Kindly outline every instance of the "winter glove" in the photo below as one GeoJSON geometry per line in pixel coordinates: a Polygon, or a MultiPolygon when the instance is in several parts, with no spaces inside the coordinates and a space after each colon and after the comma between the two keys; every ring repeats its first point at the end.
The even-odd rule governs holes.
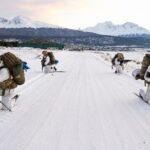
{"type": "Polygon", "coordinates": [[[28,71],[26,70],[30,69],[26,62],[23,62],[23,70],[28,71]]]}
{"type": "Polygon", "coordinates": [[[140,69],[135,69],[132,73],[132,75],[136,80],[141,79],[140,76],[140,69]]]}

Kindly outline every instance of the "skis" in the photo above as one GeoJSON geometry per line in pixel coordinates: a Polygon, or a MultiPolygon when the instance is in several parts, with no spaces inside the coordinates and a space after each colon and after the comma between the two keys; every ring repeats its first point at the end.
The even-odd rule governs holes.
{"type": "Polygon", "coordinates": [[[18,100],[19,96],[17,93],[15,96],[11,98],[12,100],[11,104],[12,106],[13,107],[14,107],[17,100],[18,100]]]}
{"type": "MultiPolygon", "coordinates": [[[[19,97],[19,95],[17,93],[15,96],[11,98],[12,100],[13,102],[14,100],[14,104],[16,102],[19,97]]],[[[8,107],[1,101],[0,102],[8,111],[12,112],[12,110],[8,107]]]]}
{"type": "Polygon", "coordinates": [[[149,101],[145,101],[141,95],[136,93],[134,93],[135,95],[141,99],[141,100],[150,105],[149,101]]]}
{"type": "Polygon", "coordinates": [[[12,98],[14,101],[15,99],[15,103],[19,97],[19,95],[17,94],[13,97],[12,98]]]}
{"type": "Polygon", "coordinates": [[[56,70],[58,71],[52,71],[49,73],[66,73],[66,71],[56,70]]]}
{"type": "Polygon", "coordinates": [[[1,100],[0,102],[5,108],[11,112],[12,110],[5,105],[1,100]]]}

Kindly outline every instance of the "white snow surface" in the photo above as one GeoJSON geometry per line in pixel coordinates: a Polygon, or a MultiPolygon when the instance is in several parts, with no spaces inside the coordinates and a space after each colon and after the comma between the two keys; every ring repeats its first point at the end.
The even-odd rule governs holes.
{"type": "Polygon", "coordinates": [[[17,16],[10,20],[0,17],[0,28],[58,28],[58,26],[53,25],[45,23],[38,21],[34,21],[27,17],[21,16],[17,16]]]}
{"type": "Polygon", "coordinates": [[[117,25],[113,24],[111,21],[105,21],[107,22],[97,24],[97,25],[90,27],[86,27],[88,28],[84,29],[84,31],[89,32],[93,32],[98,34],[107,35],[117,36],[120,35],[126,35],[141,34],[150,34],[150,31],[149,31],[146,29],[137,25],[137,24],[131,22],[127,22],[123,24],[117,25]]]}
{"type": "MultiPolygon", "coordinates": [[[[20,96],[14,109],[13,112],[4,111],[0,110],[0,150],[149,150],[150,146],[150,106],[143,102],[137,97],[133,93],[138,91],[140,89],[147,89],[144,86],[143,81],[135,81],[131,75],[133,69],[140,67],[137,63],[137,61],[127,64],[123,73],[117,76],[111,68],[110,58],[117,52],[91,52],[87,51],[83,52],[54,51],[56,58],[60,62],[57,67],[60,72],[45,74],[41,71],[40,61],[41,57],[41,50],[28,48],[17,49],[15,48],[0,48],[0,54],[10,50],[25,61],[27,61],[31,69],[26,74],[26,83],[15,90],[20,96]]],[[[146,52],[141,51],[139,52],[124,52],[125,58],[137,60],[140,62],[146,52]]]]}

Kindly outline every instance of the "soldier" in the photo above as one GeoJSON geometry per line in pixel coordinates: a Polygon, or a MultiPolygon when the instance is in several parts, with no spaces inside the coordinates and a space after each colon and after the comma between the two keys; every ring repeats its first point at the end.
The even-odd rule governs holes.
{"type": "Polygon", "coordinates": [[[9,52],[7,52],[0,56],[0,96],[2,96],[1,102],[3,111],[4,110],[9,110],[10,112],[13,106],[13,102],[12,104],[14,98],[18,98],[18,95],[14,96],[16,97],[12,97],[14,94],[14,89],[19,85],[20,85],[24,84],[25,80],[24,72],[23,67],[23,62],[17,57],[13,54],[9,52]]]}
{"type": "Polygon", "coordinates": [[[44,51],[42,52],[43,56],[42,61],[41,59],[42,68],[44,68],[44,72],[46,73],[50,73],[53,68],[55,72],[56,70],[57,72],[57,69],[55,65],[56,64],[59,62],[56,60],[55,59],[53,52],[50,52],[44,51]]]}
{"type": "Polygon", "coordinates": [[[141,89],[139,93],[139,96],[141,96],[143,100],[149,103],[150,103],[150,54],[145,54],[144,58],[143,59],[141,69],[137,69],[132,72],[132,74],[136,80],[140,79],[145,81],[145,85],[147,85],[147,91],[145,92],[141,89]]]}
{"type": "Polygon", "coordinates": [[[114,57],[111,62],[112,62],[112,69],[114,65],[116,69],[115,72],[116,73],[121,73],[124,68],[123,64],[124,58],[123,54],[121,53],[117,53],[114,57]]]}

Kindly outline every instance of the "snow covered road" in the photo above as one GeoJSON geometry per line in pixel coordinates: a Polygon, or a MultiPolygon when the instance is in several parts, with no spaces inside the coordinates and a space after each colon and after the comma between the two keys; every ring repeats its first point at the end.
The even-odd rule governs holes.
{"type": "Polygon", "coordinates": [[[0,150],[149,150],[150,146],[150,106],[139,100],[133,93],[138,91],[138,89],[143,88],[144,90],[144,85],[140,82],[136,81],[130,76],[125,73],[120,75],[116,75],[109,65],[100,58],[96,54],[88,52],[64,52],[62,58],[61,62],[58,67],[62,72],[58,72],[46,75],[36,71],[37,76],[21,88],[17,90],[21,93],[20,99],[18,101],[17,105],[12,113],[1,111],[0,114],[0,150]]]}

